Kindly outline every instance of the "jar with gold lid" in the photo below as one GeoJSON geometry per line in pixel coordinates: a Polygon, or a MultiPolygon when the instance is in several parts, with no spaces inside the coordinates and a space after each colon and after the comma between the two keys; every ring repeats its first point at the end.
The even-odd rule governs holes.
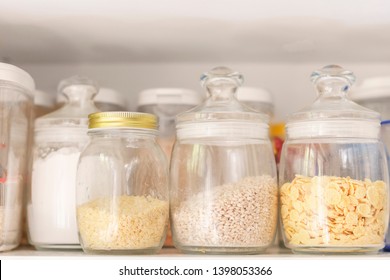
{"type": "Polygon", "coordinates": [[[89,127],[88,134],[90,138],[90,142],[82,153],[78,165],[76,185],[77,220],[80,242],[84,251],[93,254],[150,254],[158,252],[162,247],[165,237],[168,224],[169,211],[168,194],[168,166],[166,158],[162,150],[155,140],[158,134],[157,125],[157,119],[153,114],[125,112],[103,112],[89,115],[89,127]]]}

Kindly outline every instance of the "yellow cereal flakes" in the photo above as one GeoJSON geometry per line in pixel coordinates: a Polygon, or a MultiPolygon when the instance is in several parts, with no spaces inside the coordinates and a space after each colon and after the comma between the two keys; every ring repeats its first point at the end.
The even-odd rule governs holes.
{"type": "Polygon", "coordinates": [[[168,223],[169,207],[168,201],[164,201],[150,197],[138,196],[128,196],[124,195],[113,198],[100,198],[84,204],[77,208],[77,221],[84,248],[94,250],[128,250],[158,247],[161,242],[168,223]]]}
{"type": "Polygon", "coordinates": [[[280,188],[281,216],[285,236],[291,246],[333,246],[346,247],[383,245],[387,224],[388,202],[387,187],[384,181],[357,180],[346,177],[318,176],[314,177],[307,177],[297,174],[293,181],[285,184],[280,188]]]}

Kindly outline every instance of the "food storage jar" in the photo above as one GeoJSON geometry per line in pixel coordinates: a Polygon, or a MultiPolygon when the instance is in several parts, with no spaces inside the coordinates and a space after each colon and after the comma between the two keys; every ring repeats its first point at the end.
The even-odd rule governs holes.
{"type": "Polygon", "coordinates": [[[362,83],[352,88],[351,96],[352,100],[360,105],[378,112],[381,114],[381,120],[390,120],[390,76],[379,76],[363,79],[362,83]]]}
{"type": "Polygon", "coordinates": [[[54,101],[54,95],[51,94],[45,91],[39,90],[35,90],[34,93],[34,118],[37,118],[47,114],[53,111],[55,106],[54,101]]]}
{"type": "MultiPolygon", "coordinates": [[[[175,141],[176,130],[175,127],[175,119],[176,115],[192,108],[200,104],[203,98],[198,92],[189,89],[181,88],[150,88],[144,90],[139,93],[137,111],[153,114],[157,116],[159,121],[159,133],[157,140],[164,152],[169,162],[170,161],[172,149],[175,141]]],[[[164,245],[166,247],[173,247],[171,231],[169,227],[164,245]]]]}
{"type": "Polygon", "coordinates": [[[67,249],[80,248],[77,230],[76,215],[76,173],[79,156],[89,139],[87,135],[88,123],[88,114],[98,111],[93,102],[93,97],[98,93],[98,88],[95,83],[87,78],[75,76],[60,82],[59,89],[66,97],[67,103],[59,109],[35,120],[31,189],[28,196],[27,209],[29,240],[32,245],[39,249],[52,248],[60,248],[67,249]]]}
{"type": "Polygon", "coordinates": [[[313,104],[289,116],[286,126],[286,140],[283,146],[279,174],[280,185],[281,217],[285,245],[295,252],[324,253],[369,252],[378,250],[384,247],[385,233],[387,229],[389,212],[388,203],[388,185],[389,179],[387,161],[383,143],[380,139],[380,115],[351,101],[348,96],[348,91],[355,79],[353,73],[335,65],[331,65],[314,72],[311,77],[318,94],[313,104]]]}
{"type": "Polygon", "coordinates": [[[272,119],[274,115],[274,107],[272,95],[269,91],[263,88],[257,87],[240,87],[237,92],[237,99],[242,103],[248,106],[254,110],[261,112],[266,114],[272,119]]]}
{"type": "Polygon", "coordinates": [[[31,126],[33,103],[33,93],[35,86],[33,78],[25,71],[13,65],[4,63],[0,63],[0,251],[10,250],[16,248],[20,242],[22,231],[22,215],[27,172],[29,133],[31,126]]]}
{"type": "MultiPolygon", "coordinates": [[[[105,87],[100,87],[100,88],[97,94],[94,98],[94,102],[96,107],[101,111],[126,111],[127,107],[127,100],[125,96],[117,91],[111,88],[105,87]]],[[[57,106],[61,107],[66,102],[66,98],[63,94],[59,93],[57,96],[57,106]]]]}
{"type": "Polygon", "coordinates": [[[170,159],[176,133],[175,124],[175,118],[178,114],[188,110],[200,104],[203,98],[198,92],[189,89],[181,88],[150,88],[140,92],[138,96],[138,102],[137,111],[153,114],[157,116],[159,121],[159,132],[158,141],[166,154],[168,159],[170,159]]]}
{"type": "Polygon", "coordinates": [[[89,115],[89,127],[88,134],[90,138],[90,142],[80,157],[77,174],[77,220],[80,240],[83,250],[88,253],[119,254],[147,254],[156,253],[162,246],[165,236],[169,219],[168,164],[163,152],[155,140],[158,134],[156,117],[150,114],[127,112],[103,112],[89,115]]]}
{"type": "Polygon", "coordinates": [[[170,202],[171,226],[174,245],[185,253],[233,254],[252,254],[261,252],[273,243],[277,222],[277,197],[276,166],[271,143],[268,134],[268,119],[267,115],[254,111],[240,103],[236,98],[236,91],[243,81],[242,75],[225,67],[217,67],[201,76],[201,81],[208,94],[208,98],[200,105],[177,116],[177,137],[172,154],[170,170],[170,202]]]}

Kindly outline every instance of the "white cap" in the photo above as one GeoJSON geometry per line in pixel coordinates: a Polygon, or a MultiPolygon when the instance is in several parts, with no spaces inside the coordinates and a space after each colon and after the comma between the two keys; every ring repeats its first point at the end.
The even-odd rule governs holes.
{"type": "Polygon", "coordinates": [[[22,69],[13,65],[5,63],[0,63],[0,80],[10,81],[15,83],[27,89],[30,93],[32,96],[32,91],[36,90],[35,89],[35,83],[31,75],[22,69]]]}
{"type": "MultiPolygon", "coordinates": [[[[98,93],[95,97],[94,100],[95,102],[108,103],[122,106],[122,107],[126,106],[127,101],[124,95],[110,88],[103,87],[101,88],[100,88],[98,93]]],[[[65,102],[66,99],[64,95],[59,93],[58,95],[57,93],[57,101],[56,99],[57,104],[65,102]]]]}
{"type": "Polygon", "coordinates": [[[359,100],[372,99],[384,97],[390,97],[390,76],[383,76],[379,77],[374,77],[365,79],[360,85],[351,90],[351,99],[355,100],[359,100]]]}
{"type": "Polygon", "coordinates": [[[127,101],[124,95],[111,88],[102,87],[94,99],[95,102],[108,103],[122,106],[122,107],[126,106],[127,101]]]}
{"type": "Polygon", "coordinates": [[[33,92],[34,96],[34,104],[37,105],[46,107],[50,108],[54,106],[54,97],[53,95],[43,91],[40,90],[36,90],[33,92]]]}
{"type": "Polygon", "coordinates": [[[273,104],[273,100],[272,96],[270,92],[262,88],[258,87],[239,87],[237,91],[237,99],[240,101],[261,102],[266,103],[273,104]]]}
{"type": "Polygon", "coordinates": [[[140,92],[138,96],[138,106],[146,105],[165,104],[172,104],[193,105],[197,105],[201,103],[203,98],[198,92],[189,89],[179,88],[150,88],[152,89],[147,89],[140,92]]]}

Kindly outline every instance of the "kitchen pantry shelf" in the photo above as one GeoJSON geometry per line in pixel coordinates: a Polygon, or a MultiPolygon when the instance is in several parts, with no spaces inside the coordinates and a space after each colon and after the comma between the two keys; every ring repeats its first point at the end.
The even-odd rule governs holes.
{"type": "MultiPolygon", "coordinates": [[[[39,88],[54,95],[58,82],[65,77],[75,74],[86,75],[98,81],[101,86],[111,87],[127,95],[131,111],[136,107],[137,92],[152,87],[181,87],[190,88],[200,92],[198,78],[201,73],[217,65],[226,65],[243,73],[246,80],[244,85],[264,87],[270,90],[274,96],[276,120],[285,120],[286,115],[298,110],[309,103],[312,98],[312,89],[308,77],[312,70],[331,63],[338,63],[355,72],[359,82],[368,77],[390,74],[390,36],[388,32],[390,24],[389,14],[390,2],[384,0],[362,1],[346,0],[333,3],[307,0],[290,1],[286,0],[276,0],[271,3],[256,0],[230,1],[219,0],[211,1],[189,0],[184,5],[178,0],[159,1],[147,0],[121,1],[95,0],[76,1],[70,0],[63,3],[47,0],[30,1],[26,0],[0,2],[0,61],[12,63],[30,72],[39,88]]],[[[80,251],[37,251],[31,247],[21,247],[13,251],[0,253],[1,258],[20,256],[57,256],[82,257],[89,256],[80,251]]],[[[255,258],[272,257],[297,257],[287,250],[273,248],[263,255],[254,255],[255,258]]],[[[175,249],[163,249],[157,257],[184,256],[205,257],[202,255],[184,255],[175,249]]],[[[390,254],[380,253],[369,257],[390,259],[390,254]]]]}
{"type": "Polygon", "coordinates": [[[18,248],[11,251],[0,253],[0,259],[13,258],[24,258],[47,257],[89,258],[100,257],[105,257],[110,258],[114,257],[133,258],[178,258],[176,257],[196,259],[209,258],[215,258],[222,259],[220,258],[241,259],[245,258],[258,259],[265,259],[272,258],[276,259],[283,258],[298,259],[307,258],[325,258],[329,259],[344,258],[370,258],[390,260],[390,252],[381,252],[370,254],[331,254],[327,255],[319,254],[294,254],[288,249],[277,247],[272,247],[262,254],[250,255],[216,255],[194,254],[184,254],[175,248],[163,248],[158,254],[148,255],[118,255],[114,256],[110,255],[90,255],[86,254],[81,250],[37,250],[30,246],[21,246],[18,248]]]}

